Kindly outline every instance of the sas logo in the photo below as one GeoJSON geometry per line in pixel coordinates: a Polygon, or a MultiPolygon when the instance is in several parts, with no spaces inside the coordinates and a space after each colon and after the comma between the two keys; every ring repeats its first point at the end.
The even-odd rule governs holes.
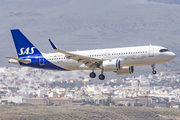
{"type": "Polygon", "coordinates": [[[27,54],[25,55],[32,54],[34,53],[34,48],[36,47],[32,47],[31,50],[28,46],[28,48],[24,49],[26,48],[21,48],[20,51],[21,53],[18,55],[24,55],[27,54]]]}

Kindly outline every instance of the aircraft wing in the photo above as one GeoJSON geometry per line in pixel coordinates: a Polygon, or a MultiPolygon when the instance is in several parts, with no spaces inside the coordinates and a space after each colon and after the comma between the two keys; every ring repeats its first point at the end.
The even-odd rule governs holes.
{"type": "Polygon", "coordinates": [[[72,53],[67,52],[59,49],[60,48],[57,48],[55,44],[54,45],[50,39],[49,40],[49,41],[51,44],[54,50],[60,53],[65,54],[65,56],[66,58],[75,60],[75,61],[84,63],[86,66],[90,68],[94,65],[98,66],[97,67],[101,64],[103,60],[101,59],[93,58],[85,56],[72,53]]]}

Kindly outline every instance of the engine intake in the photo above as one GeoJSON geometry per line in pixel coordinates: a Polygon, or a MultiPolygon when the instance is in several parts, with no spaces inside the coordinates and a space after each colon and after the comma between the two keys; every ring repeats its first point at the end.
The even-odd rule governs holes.
{"type": "Polygon", "coordinates": [[[112,59],[114,60],[109,61],[111,60],[104,61],[102,64],[101,69],[103,66],[103,70],[106,71],[117,71],[121,69],[121,64],[120,60],[116,59],[112,59]]]}

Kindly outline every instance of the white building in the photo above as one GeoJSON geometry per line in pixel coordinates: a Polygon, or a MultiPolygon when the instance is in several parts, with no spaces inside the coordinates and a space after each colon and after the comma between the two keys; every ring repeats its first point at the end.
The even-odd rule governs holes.
{"type": "Polygon", "coordinates": [[[12,96],[8,97],[8,102],[19,103],[17,104],[22,103],[23,103],[23,98],[25,97],[21,96],[12,96]]]}

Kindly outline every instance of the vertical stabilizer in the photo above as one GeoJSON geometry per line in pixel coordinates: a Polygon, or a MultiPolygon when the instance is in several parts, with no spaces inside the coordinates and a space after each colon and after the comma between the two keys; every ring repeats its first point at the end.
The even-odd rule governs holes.
{"type": "Polygon", "coordinates": [[[11,31],[11,32],[14,42],[16,48],[17,54],[19,58],[22,57],[30,56],[36,54],[41,54],[41,53],[28,39],[23,35],[19,29],[14,29],[12,30],[11,31]]]}

